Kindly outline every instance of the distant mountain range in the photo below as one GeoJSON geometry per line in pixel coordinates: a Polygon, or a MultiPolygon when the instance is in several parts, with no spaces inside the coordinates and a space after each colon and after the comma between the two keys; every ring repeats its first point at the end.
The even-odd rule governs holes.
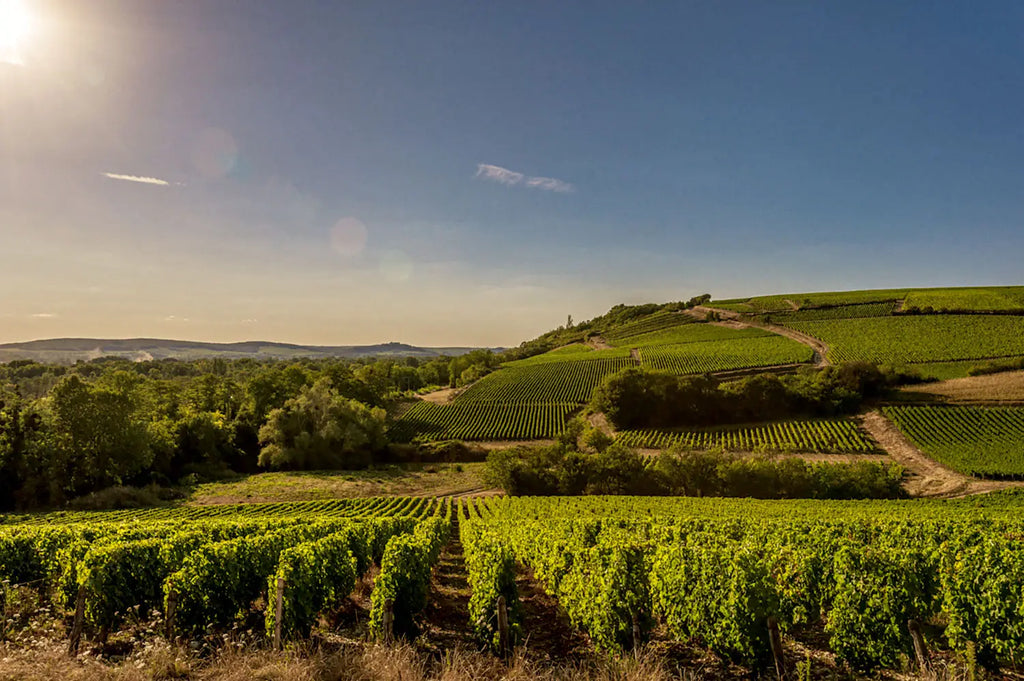
{"type": "Polygon", "coordinates": [[[393,357],[413,356],[427,358],[443,355],[461,355],[476,349],[471,347],[451,347],[429,348],[394,342],[360,346],[318,346],[259,341],[249,341],[233,343],[215,343],[158,339],[87,339],[71,338],[0,344],[0,362],[22,359],[70,364],[80,360],[90,360],[106,356],[116,356],[138,361],[169,358],[184,360],[219,357],[229,359],[249,358],[260,359],[289,359],[301,357],[323,358],[393,357]]]}

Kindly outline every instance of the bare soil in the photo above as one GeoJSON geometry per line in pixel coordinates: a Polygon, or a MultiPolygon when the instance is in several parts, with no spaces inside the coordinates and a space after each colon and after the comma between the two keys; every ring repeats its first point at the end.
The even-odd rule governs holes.
{"type": "Polygon", "coordinates": [[[596,350],[603,350],[612,349],[612,347],[602,336],[591,336],[585,343],[596,350]]]}
{"type": "Polygon", "coordinates": [[[446,388],[417,396],[422,400],[440,405],[446,404],[452,401],[463,389],[458,388],[446,388]]]}
{"type": "Polygon", "coordinates": [[[996,404],[1005,404],[1024,403],[1024,371],[1014,371],[987,375],[953,379],[930,384],[906,387],[903,392],[909,396],[922,394],[957,403],[996,404]]]}

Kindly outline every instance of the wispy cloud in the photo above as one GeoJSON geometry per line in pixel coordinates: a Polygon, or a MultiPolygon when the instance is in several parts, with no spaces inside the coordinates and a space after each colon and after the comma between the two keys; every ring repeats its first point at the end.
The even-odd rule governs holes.
{"type": "Polygon", "coordinates": [[[172,183],[161,179],[152,177],[128,175],[105,172],[101,174],[110,179],[125,181],[148,184],[162,186],[168,186],[172,183]]]}
{"type": "Polygon", "coordinates": [[[174,315],[170,315],[166,317],[165,316],[164,321],[169,322],[188,322],[191,320],[186,317],[179,317],[174,315]]]}
{"type": "Polygon", "coordinates": [[[510,186],[523,185],[527,187],[560,193],[569,193],[575,190],[574,184],[554,178],[534,176],[530,176],[499,166],[480,163],[478,167],[475,177],[481,178],[510,186]]]}
{"type": "Polygon", "coordinates": [[[32,318],[41,319],[50,319],[58,317],[53,313],[35,313],[31,315],[32,318]]]}

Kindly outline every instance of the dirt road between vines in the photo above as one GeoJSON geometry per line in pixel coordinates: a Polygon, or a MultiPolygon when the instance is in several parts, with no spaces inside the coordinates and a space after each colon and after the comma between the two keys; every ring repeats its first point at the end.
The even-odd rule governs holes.
{"type": "Polygon", "coordinates": [[[879,411],[875,410],[859,417],[858,422],[893,459],[907,470],[908,478],[905,486],[909,494],[916,497],[953,498],[1023,486],[1021,482],[982,480],[961,474],[933,460],[918,448],[888,419],[879,411]]]}
{"type": "Polygon", "coordinates": [[[723,321],[720,325],[736,328],[754,327],[763,329],[772,333],[783,336],[810,347],[815,353],[813,363],[818,366],[825,366],[829,365],[827,344],[816,338],[790,328],[768,323],[727,310],[704,306],[697,306],[688,312],[693,316],[704,320],[709,312],[717,313],[723,321]]]}

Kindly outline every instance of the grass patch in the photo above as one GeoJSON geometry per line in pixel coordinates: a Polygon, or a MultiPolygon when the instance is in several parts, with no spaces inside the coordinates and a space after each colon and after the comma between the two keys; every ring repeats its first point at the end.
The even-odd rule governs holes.
{"type": "Polygon", "coordinates": [[[457,464],[430,463],[386,465],[358,471],[271,472],[240,477],[235,479],[198,485],[187,500],[189,504],[253,503],[262,502],[305,501],[322,499],[398,495],[407,496],[426,495],[433,496],[454,494],[484,487],[482,479],[484,463],[465,463],[457,464]]]}

